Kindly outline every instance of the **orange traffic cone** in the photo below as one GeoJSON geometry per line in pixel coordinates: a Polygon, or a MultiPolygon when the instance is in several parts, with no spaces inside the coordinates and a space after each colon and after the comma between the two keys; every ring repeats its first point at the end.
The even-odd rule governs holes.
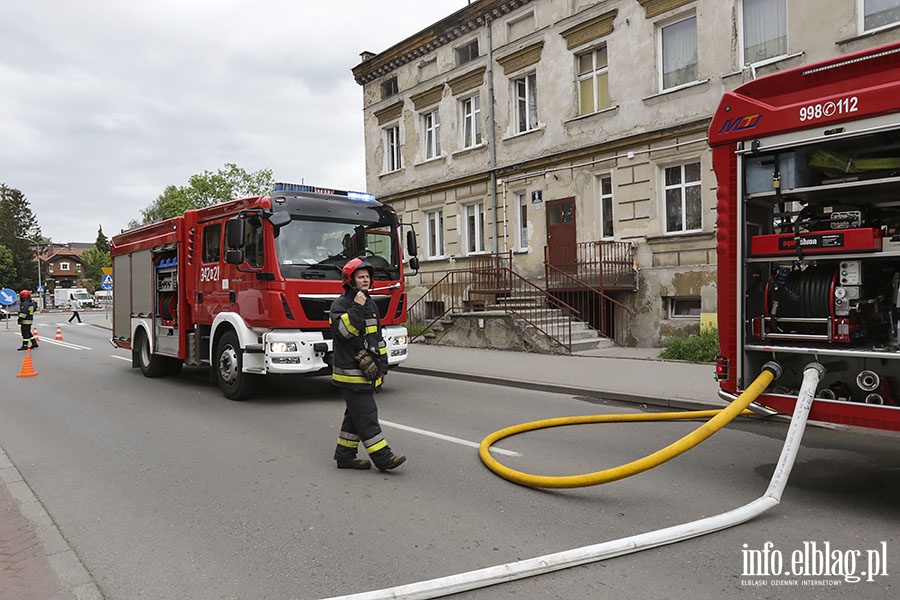
{"type": "Polygon", "coordinates": [[[39,339],[37,327],[35,326],[33,329],[33,338],[35,342],[40,342],[40,339],[39,339]]]}
{"type": "Polygon", "coordinates": [[[24,358],[21,370],[17,377],[29,377],[36,376],[38,373],[34,370],[31,355],[31,349],[27,350],[25,358],[24,358]]]}
{"type": "Polygon", "coordinates": [[[58,326],[55,338],[55,340],[60,341],[64,340],[63,339],[60,326],[58,326]]]}

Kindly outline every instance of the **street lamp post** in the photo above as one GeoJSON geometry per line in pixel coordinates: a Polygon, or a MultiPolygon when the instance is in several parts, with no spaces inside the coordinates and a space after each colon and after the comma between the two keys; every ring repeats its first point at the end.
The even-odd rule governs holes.
{"type": "MultiPolygon", "coordinates": [[[[38,290],[42,290],[41,259],[41,245],[40,241],[19,236],[15,236],[19,239],[31,242],[36,247],[38,286],[38,290]]],[[[39,309],[43,311],[44,305],[44,296],[43,291],[39,291],[39,309]]]]}

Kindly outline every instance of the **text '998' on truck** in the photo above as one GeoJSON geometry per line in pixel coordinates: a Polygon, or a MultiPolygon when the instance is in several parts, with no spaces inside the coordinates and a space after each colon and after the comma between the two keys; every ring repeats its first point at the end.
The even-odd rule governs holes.
{"type": "MultiPolygon", "coordinates": [[[[378,308],[390,367],[400,364],[407,356],[405,269],[401,239],[402,226],[395,211],[368,194],[278,182],[270,195],[236,200],[201,209],[186,211],[184,215],[130,230],[112,238],[111,251],[114,272],[113,345],[132,350],[132,365],[149,378],[178,373],[182,366],[208,366],[226,398],[240,400],[252,396],[257,378],[269,374],[326,374],[331,372],[332,343],[329,325],[330,304],[342,293],[341,269],[350,258],[363,257],[375,270],[372,296],[378,308]]],[[[408,269],[418,270],[415,232],[407,230],[408,269]]]]}

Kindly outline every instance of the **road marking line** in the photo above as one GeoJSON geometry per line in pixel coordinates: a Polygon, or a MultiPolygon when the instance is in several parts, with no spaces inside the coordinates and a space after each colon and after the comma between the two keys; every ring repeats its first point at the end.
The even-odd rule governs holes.
{"type": "Polygon", "coordinates": [[[121,360],[126,361],[131,361],[131,358],[129,357],[125,357],[117,355],[110,355],[110,357],[121,360]]]}
{"type": "MultiPolygon", "coordinates": [[[[481,444],[466,440],[438,433],[412,427],[396,423],[390,421],[380,420],[380,423],[387,426],[414,433],[474,448],[479,448],[481,444]]],[[[503,455],[517,457],[522,455],[518,452],[500,449],[493,446],[490,450],[503,455]]]]}
{"type": "Polygon", "coordinates": [[[92,348],[78,345],[67,342],[50,339],[41,339],[39,343],[48,343],[54,345],[65,347],[70,349],[81,350],[92,350],[92,348]]]}

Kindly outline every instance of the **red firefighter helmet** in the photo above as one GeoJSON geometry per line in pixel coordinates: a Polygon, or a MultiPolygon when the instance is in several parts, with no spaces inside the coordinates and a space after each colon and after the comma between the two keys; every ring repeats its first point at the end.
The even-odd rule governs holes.
{"type": "Polygon", "coordinates": [[[374,279],[374,267],[362,259],[363,258],[356,257],[347,262],[342,269],[342,282],[346,285],[353,285],[353,276],[355,272],[361,269],[367,269],[370,275],[370,279],[374,279]]]}
{"type": "Polygon", "coordinates": [[[31,294],[29,290],[22,290],[19,295],[21,299],[27,299],[31,297],[31,294]]]}

